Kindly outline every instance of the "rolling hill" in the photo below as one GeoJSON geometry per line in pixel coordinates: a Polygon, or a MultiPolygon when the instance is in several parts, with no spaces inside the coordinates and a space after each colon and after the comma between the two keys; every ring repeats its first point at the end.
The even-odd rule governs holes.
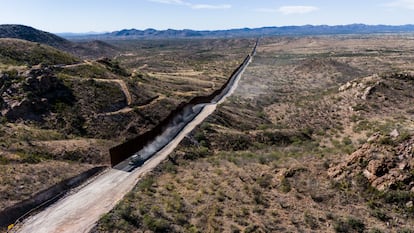
{"type": "Polygon", "coordinates": [[[36,65],[41,63],[45,65],[72,64],[80,60],[69,54],[47,45],[32,42],[19,39],[4,38],[0,38],[0,63],[6,64],[17,65],[36,65]]]}
{"type": "Polygon", "coordinates": [[[7,24],[5,25],[0,25],[0,38],[12,38],[25,40],[33,42],[36,42],[48,45],[54,47],[63,49],[72,46],[71,42],[65,39],[48,32],[45,32],[28,26],[20,25],[7,24]]]}
{"type": "Polygon", "coordinates": [[[57,49],[65,51],[82,58],[89,58],[108,57],[112,57],[118,53],[117,48],[106,43],[101,41],[89,41],[81,43],[73,42],[58,36],[54,34],[36,29],[35,28],[23,25],[6,24],[4,25],[0,25],[0,38],[10,38],[24,40],[51,46],[57,49]]]}

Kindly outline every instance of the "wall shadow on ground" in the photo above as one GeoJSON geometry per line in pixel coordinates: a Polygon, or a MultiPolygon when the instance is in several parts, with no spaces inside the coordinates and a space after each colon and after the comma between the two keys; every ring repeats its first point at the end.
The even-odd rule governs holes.
{"type": "Polygon", "coordinates": [[[103,171],[108,167],[103,166],[99,167],[95,167],[84,172],[74,177],[64,180],[53,186],[34,195],[29,199],[23,201],[5,209],[0,212],[0,229],[7,228],[10,224],[14,224],[15,222],[24,218],[28,214],[34,210],[38,211],[52,204],[62,197],[71,189],[75,188],[84,182],[91,177],[103,171]]]}

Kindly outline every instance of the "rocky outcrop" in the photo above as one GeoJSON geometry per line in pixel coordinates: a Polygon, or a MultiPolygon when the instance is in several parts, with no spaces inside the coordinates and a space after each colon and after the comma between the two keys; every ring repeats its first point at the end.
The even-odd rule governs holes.
{"type": "Polygon", "coordinates": [[[60,102],[69,103],[73,98],[72,92],[57,77],[53,76],[49,67],[42,67],[38,68],[34,68],[22,74],[0,74],[0,81],[1,110],[1,114],[11,121],[14,121],[18,119],[33,120],[40,120],[42,114],[44,114],[51,110],[53,104],[60,102]]]}
{"type": "Polygon", "coordinates": [[[360,174],[364,175],[372,186],[379,190],[396,189],[401,189],[414,191],[414,137],[413,137],[400,141],[396,138],[395,139],[387,138],[389,136],[382,136],[377,134],[370,138],[368,143],[365,144],[359,149],[346,158],[345,161],[335,166],[329,168],[328,172],[329,176],[335,180],[350,179],[354,178],[360,174]]]}
{"type": "Polygon", "coordinates": [[[348,82],[337,89],[341,92],[348,91],[352,93],[356,99],[368,100],[367,99],[368,97],[372,92],[375,88],[377,86],[381,84],[381,78],[377,75],[374,75],[363,78],[362,80],[355,80],[348,82]]]}

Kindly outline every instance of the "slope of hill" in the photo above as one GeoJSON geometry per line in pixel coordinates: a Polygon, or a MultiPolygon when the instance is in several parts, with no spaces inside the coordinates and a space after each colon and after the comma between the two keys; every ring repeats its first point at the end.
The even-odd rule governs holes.
{"type": "Polygon", "coordinates": [[[25,40],[33,42],[36,42],[52,46],[53,47],[62,49],[71,46],[71,42],[67,40],[48,32],[41,31],[31,27],[22,25],[16,25],[11,24],[7,25],[0,25],[0,38],[12,38],[25,40]]]}
{"type": "Polygon", "coordinates": [[[71,53],[76,56],[84,58],[96,58],[104,56],[108,57],[112,57],[119,53],[118,49],[104,42],[100,41],[90,41],[83,43],[78,43],[72,42],[51,33],[42,31],[28,26],[20,25],[15,25],[7,24],[5,25],[0,25],[0,38],[10,38],[19,39],[51,46],[51,47],[71,53]]]}
{"type": "Polygon", "coordinates": [[[14,65],[36,65],[41,63],[45,65],[51,65],[64,64],[66,65],[75,63],[80,61],[79,59],[67,53],[61,51],[49,46],[43,44],[30,42],[28,41],[17,39],[0,38],[0,63],[14,65]]]}

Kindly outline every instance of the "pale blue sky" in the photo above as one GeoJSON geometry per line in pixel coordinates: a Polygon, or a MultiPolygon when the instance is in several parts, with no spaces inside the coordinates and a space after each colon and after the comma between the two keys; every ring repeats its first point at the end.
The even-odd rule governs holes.
{"type": "Polygon", "coordinates": [[[358,23],[399,25],[404,24],[414,24],[414,0],[347,0],[343,1],[331,0],[0,0],[0,24],[23,24],[35,27],[42,30],[53,32],[86,32],[95,31],[99,32],[133,28],[140,29],[152,28],[159,29],[185,29],[208,30],[236,28],[251,27],[301,25],[309,24],[318,25],[322,24],[333,25],[358,23]]]}

